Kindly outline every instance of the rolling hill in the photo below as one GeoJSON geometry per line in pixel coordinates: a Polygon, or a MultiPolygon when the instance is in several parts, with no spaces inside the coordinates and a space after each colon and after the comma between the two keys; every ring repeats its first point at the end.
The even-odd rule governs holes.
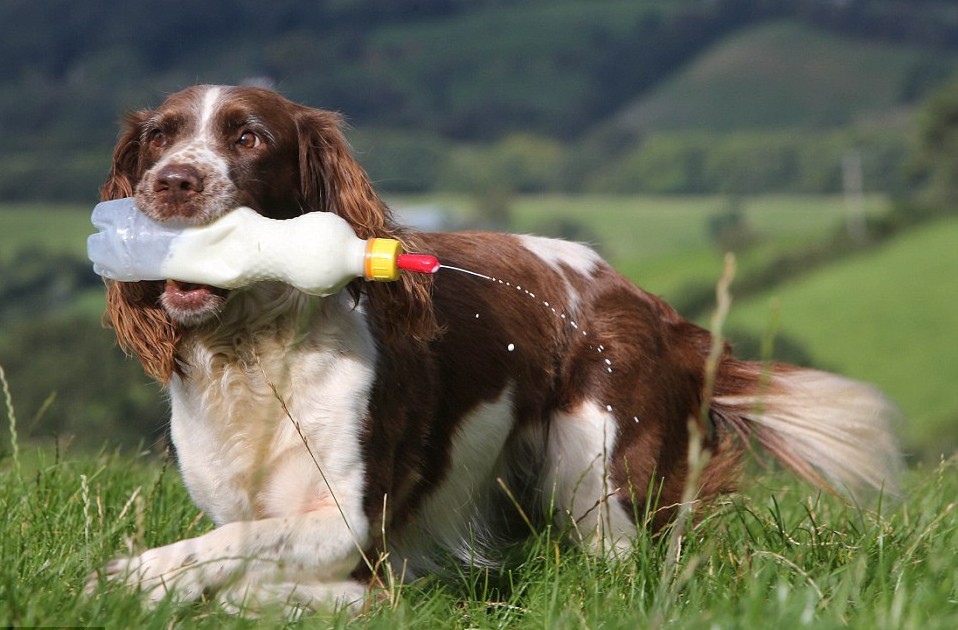
{"type": "Polygon", "coordinates": [[[884,43],[827,32],[793,20],[783,20],[745,28],[720,41],[650,93],[636,100],[613,117],[613,127],[632,132],[687,130],[726,131],[795,128],[828,128],[860,123],[880,125],[898,124],[922,77],[946,77],[958,72],[958,55],[906,45],[884,43]]]}

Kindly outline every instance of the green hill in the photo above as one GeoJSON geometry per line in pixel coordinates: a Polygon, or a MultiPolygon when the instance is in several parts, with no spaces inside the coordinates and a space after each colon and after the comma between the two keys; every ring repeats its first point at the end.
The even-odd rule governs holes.
{"type": "Polygon", "coordinates": [[[744,26],[700,54],[690,63],[596,128],[589,139],[607,159],[594,168],[584,159],[582,187],[589,191],[623,193],[834,193],[843,190],[843,163],[853,154],[859,157],[866,190],[893,192],[907,188],[909,179],[905,165],[918,105],[928,87],[958,74],[958,53],[910,44],[843,35],[792,18],[744,26]]]}
{"type": "MultiPolygon", "coordinates": [[[[725,192],[715,181],[744,180],[749,192],[835,192],[838,188],[831,174],[808,173],[794,181],[721,172],[704,174],[668,172],[669,165],[701,152],[696,139],[661,143],[633,165],[628,156],[634,131],[760,132],[795,128],[840,131],[866,120],[895,137],[880,150],[877,182],[893,181],[905,135],[900,114],[958,69],[958,14],[944,2],[926,0],[874,0],[846,3],[800,0],[784,4],[761,0],[482,0],[436,0],[246,3],[212,0],[196,6],[187,25],[177,12],[155,12],[151,0],[128,0],[119,12],[109,0],[88,0],[82,12],[50,11],[46,3],[0,3],[0,23],[16,25],[0,42],[0,134],[0,200],[88,201],[107,167],[117,119],[128,109],[156,105],[164,95],[196,82],[271,84],[295,100],[343,112],[366,136],[357,142],[374,177],[390,190],[482,192],[498,187],[520,192],[725,192]],[[521,169],[504,178],[495,167],[515,159],[516,143],[538,163],[552,158],[546,176],[521,169]]],[[[810,147],[787,137],[772,139],[773,146],[755,147],[755,138],[745,138],[748,153],[816,153],[847,138],[822,138],[810,147]]],[[[741,140],[704,160],[713,164],[741,162],[723,155],[741,152],[741,140]]]]}
{"type": "Polygon", "coordinates": [[[900,406],[906,418],[902,430],[907,446],[924,445],[922,454],[933,457],[958,447],[958,248],[958,218],[948,218],[914,229],[871,251],[829,266],[796,281],[784,284],[760,296],[734,304],[728,325],[730,330],[747,330],[760,336],[768,329],[772,310],[778,313],[780,333],[800,343],[816,364],[877,385],[900,406]]]}
{"type": "Polygon", "coordinates": [[[657,89],[628,106],[614,118],[616,127],[633,131],[676,130],[705,130],[714,131],[836,127],[871,120],[886,125],[894,122],[924,76],[944,77],[958,72],[958,54],[838,35],[791,20],[756,25],[725,38],[657,89]]]}

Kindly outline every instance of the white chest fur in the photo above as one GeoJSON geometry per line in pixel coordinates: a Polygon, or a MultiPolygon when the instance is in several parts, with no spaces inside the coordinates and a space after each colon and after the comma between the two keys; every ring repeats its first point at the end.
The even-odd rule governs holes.
{"type": "Polygon", "coordinates": [[[374,376],[376,350],[361,310],[333,299],[295,309],[296,313],[274,319],[270,325],[237,331],[224,322],[219,327],[232,332],[196,337],[187,344],[188,374],[171,382],[172,432],[183,478],[197,505],[219,525],[232,521],[301,514],[328,507],[342,510],[348,521],[361,521],[364,468],[358,439],[374,376]]]}

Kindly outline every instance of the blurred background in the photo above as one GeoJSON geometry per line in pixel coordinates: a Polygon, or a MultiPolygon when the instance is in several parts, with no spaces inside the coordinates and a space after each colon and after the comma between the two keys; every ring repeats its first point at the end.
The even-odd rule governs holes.
{"type": "MultiPolygon", "coordinates": [[[[9,382],[20,437],[81,451],[109,446],[152,449],[164,447],[165,400],[132,359],[125,359],[100,321],[104,290],[84,257],[90,218],[124,111],[155,106],[169,93],[196,83],[248,83],[273,87],[295,101],[342,112],[353,125],[347,135],[380,191],[407,221],[428,229],[482,228],[554,235],[592,243],[633,281],[670,301],[687,317],[706,324],[725,251],[738,256],[733,311],[725,331],[741,354],[826,368],[877,384],[904,410],[900,431],[913,461],[931,461],[958,448],[958,4],[951,0],[335,0],[300,1],[2,0],[0,9],[0,264],[0,361],[9,382]]],[[[10,452],[8,430],[0,438],[0,460],[10,452]]]]}

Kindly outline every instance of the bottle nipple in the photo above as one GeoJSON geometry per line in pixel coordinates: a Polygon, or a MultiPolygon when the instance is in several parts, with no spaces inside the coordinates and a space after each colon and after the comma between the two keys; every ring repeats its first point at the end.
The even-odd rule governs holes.
{"type": "Polygon", "coordinates": [[[401,270],[429,274],[436,273],[440,267],[440,263],[435,256],[426,254],[400,254],[397,259],[397,265],[401,270]]]}
{"type": "Polygon", "coordinates": [[[364,275],[366,280],[381,281],[394,281],[399,279],[400,270],[431,274],[436,272],[440,266],[438,260],[435,256],[423,254],[404,254],[400,241],[386,238],[371,238],[366,245],[364,275]]]}

